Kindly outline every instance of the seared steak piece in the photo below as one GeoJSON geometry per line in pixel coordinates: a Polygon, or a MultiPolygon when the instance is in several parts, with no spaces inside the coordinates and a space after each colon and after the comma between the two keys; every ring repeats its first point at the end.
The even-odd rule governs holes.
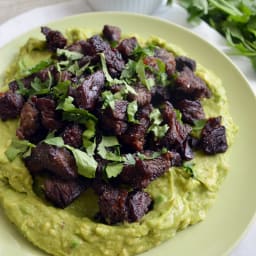
{"type": "Polygon", "coordinates": [[[194,125],[195,121],[205,119],[205,116],[203,108],[200,102],[201,101],[193,101],[185,99],[180,101],[176,104],[176,107],[181,111],[182,115],[182,121],[192,125],[194,125]]]}
{"type": "Polygon", "coordinates": [[[169,77],[170,77],[174,74],[176,67],[176,63],[174,55],[170,52],[163,48],[156,48],[155,53],[155,57],[159,58],[161,60],[165,63],[166,68],[166,72],[169,77]]]}
{"type": "Polygon", "coordinates": [[[57,207],[61,208],[65,208],[66,207],[70,204],[86,189],[86,185],[82,181],[78,179],[70,180],[64,180],[55,178],[51,177],[53,178],[48,178],[44,181],[44,185],[43,189],[46,197],[51,203],[57,207]]]}
{"type": "Polygon", "coordinates": [[[134,89],[136,92],[136,94],[130,93],[128,95],[128,99],[129,101],[133,101],[136,100],[138,105],[141,106],[147,105],[150,104],[151,100],[151,95],[150,91],[143,85],[139,84],[138,85],[134,87],[134,89]]]}
{"type": "Polygon", "coordinates": [[[211,94],[210,90],[208,88],[205,83],[200,77],[196,76],[190,68],[186,67],[184,67],[182,71],[179,74],[175,82],[175,87],[174,92],[177,99],[186,99],[195,100],[203,98],[210,98],[211,94]]]}
{"type": "Polygon", "coordinates": [[[13,92],[10,90],[4,93],[0,93],[0,118],[4,121],[8,120],[9,119],[17,118],[19,115],[23,106],[24,102],[24,100],[22,96],[13,92]]]}
{"type": "Polygon", "coordinates": [[[183,67],[188,67],[188,68],[192,70],[190,71],[195,71],[196,69],[196,62],[192,59],[189,58],[185,56],[179,56],[175,58],[176,62],[176,70],[180,72],[185,68],[183,67]]]}
{"type": "Polygon", "coordinates": [[[138,46],[138,42],[136,38],[134,37],[130,37],[132,38],[128,38],[121,41],[117,48],[118,50],[122,55],[124,59],[127,59],[132,56],[134,49],[138,46]]]}
{"type": "Polygon", "coordinates": [[[103,130],[112,135],[121,135],[126,131],[127,127],[127,116],[126,114],[127,110],[128,102],[124,100],[116,100],[114,109],[113,109],[109,106],[104,110],[103,111],[101,120],[101,126],[103,130]]]}
{"type": "Polygon", "coordinates": [[[56,111],[56,104],[54,100],[49,98],[44,97],[42,98],[37,98],[36,102],[36,106],[39,111],[40,111],[41,117],[41,122],[44,127],[48,130],[52,131],[61,128],[62,124],[58,115],[56,111]]]}
{"type": "Polygon", "coordinates": [[[111,188],[107,188],[109,189],[104,190],[102,194],[99,197],[99,207],[101,216],[102,216],[107,224],[114,224],[126,221],[130,222],[139,221],[149,210],[152,203],[152,199],[151,199],[149,194],[145,192],[141,191],[133,191],[129,192],[123,189],[111,188]]]}
{"type": "Polygon", "coordinates": [[[58,48],[63,49],[67,44],[67,40],[63,35],[62,33],[58,31],[52,30],[50,28],[46,27],[41,27],[41,31],[46,37],[46,44],[48,49],[52,51],[56,51],[57,49],[58,48]]]}
{"type": "Polygon", "coordinates": [[[78,52],[82,54],[84,53],[84,47],[86,43],[86,41],[84,40],[80,40],[78,41],[77,41],[71,45],[69,45],[66,49],[70,51],[78,52]]]}
{"type": "Polygon", "coordinates": [[[107,25],[104,25],[103,29],[103,33],[104,39],[105,37],[108,41],[113,42],[118,42],[120,40],[121,36],[121,29],[119,27],[107,25]]]}
{"type": "Polygon", "coordinates": [[[84,54],[87,55],[91,56],[95,56],[99,53],[101,53],[108,49],[110,49],[110,47],[109,43],[108,43],[102,39],[99,35],[94,35],[96,36],[93,36],[86,41],[86,44],[84,44],[84,54]]]}
{"type": "Polygon", "coordinates": [[[125,63],[123,59],[121,54],[120,53],[117,49],[107,49],[104,51],[107,67],[109,72],[111,76],[115,78],[120,77],[121,73],[125,67],[125,63]]]}
{"type": "Polygon", "coordinates": [[[176,118],[176,114],[174,109],[170,102],[165,102],[163,105],[161,110],[164,121],[167,123],[170,128],[169,129],[163,138],[160,139],[160,145],[166,147],[171,150],[178,150],[186,139],[191,129],[190,127],[186,125],[182,125],[176,118]]]}
{"type": "Polygon", "coordinates": [[[152,103],[157,106],[161,104],[165,101],[170,101],[171,97],[170,90],[171,89],[167,86],[156,85],[151,88],[152,103]]]}
{"type": "Polygon", "coordinates": [[[152,111],[152,107],[151,105],[147,105],[147,106],[141,108],[136,115],[136,117],[139,122],[140,123],[136,124],[129,123],[128,127],[125,133],[120,136],[119,139],[123,144],[131,150],[135,152],[138,151],[142,151],[145,143],[145,139],[147,130],[150,124],[150,120],[149,116],[151,111],[152,111]]]}
{"type": "Polygon", "coordinates": [[[73,96],[76,104],[79,108],[81,108],[89,110],[93,110],[95,107],[100,95],[102,89],[105,83],[105,77],[102,71],[98,71],[93,74],[88,76],[76,90],[71,90],[71,96],[73,96]]]}
{"type": "Polygon", "coordinates": [[[77,124],[73,124],[68,126],[67,126],[62,134],[63,139],[65,144],[69,145],[76,148],[80,148],[82,145],[82,137],[83,131],[82,127],[77,124]]]}
{"type": "Polygon", "coordinates": [[[167,153],[153,159],[144,159],[146,160],[136,159],[135,165],[125,165],[120,175],[120,178],[122,182],[131,186],[136,189],[142,189],[147,187],[152,181],[161,176],[167,171],[171,166],[172,157],[175,156],[171,153],[171,155],[168,151],[167,153]]]}
{"type": "Polygon", "coordinates": [[[78,176],[75,160],[72,154],[68,150],[64,148],[60,148],[40,142],[36,147],[32,149],[31,155],[25,159],[25,163],[28,169],[32,174],[36,174],[42,171],[46,170],[50,172],[60,178],[65,179],[72,179],[78,176]]]}
{"type": "Polygon", "coordinates": [[[129,192],[127,200],[128,218],[128,222],[132,222],[139,221],[150,209],[152,204],[152,200],[150,196],[147,192],[141,191],[131,191],[133,192],[129,192]]]}
{"type": "Polygon", "coordinates": [[[29,140],[37,133],[40,128],[40,115],[39,111],[36,107],[36,105],[37,97],[33,96],[32,98],[25,103],[21,111],[20,118],[20,124],[16,132],[16,136],[17,135],[19,139],[25,139],[29,140]]]}
{"type": "Polygon", "coordinates": [[[221,117],[218,117],[214,118],[209,118],[203,129],[201,133],[199,144],[199,146],[205,153],[210,154],[222,153],[226,151],[228,147],[226,137],[226,131],[225,127],[221,125],[221,117]]]}

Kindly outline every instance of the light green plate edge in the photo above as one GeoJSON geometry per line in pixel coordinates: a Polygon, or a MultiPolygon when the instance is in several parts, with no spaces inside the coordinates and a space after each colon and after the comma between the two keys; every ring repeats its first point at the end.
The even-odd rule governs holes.
{"type": "MultiPolygon", "coordinates": [[[[120,26],[125,33],[136,33],[142,37],[147,38],[153,35],[160,37],[181,47],[191,56],[219,76],[222,80],[229,100],[231,113],[239,129],[236,141],[230,152],[230,172],[222,186],[215,204],[210,210],[205,221],[178,233],[175,238],[141,255],[146,256],[182,256],[186,255],[197,256],[213,256],[228,255],[244,233],[255,215],[256,207],[256,182],[255,153],[256,137],[255,133],[256,121],[256,103],[255,98],[245,78],[226,56],[208,43],[187,30],[181,27],[162,20],[146,16],[115,12],[109,13],[87,13],[70,17],[51,23],[50,27],[63,30],[73,27],[86,27],[100,31],[105,23],[120,26]]],[[[32,246],[16,230],[8,221],[4,214],[0,211],[0,255],[38,256],[45,254],[32,246]]],[[[41,37],[38,28],[14,40],[7,45],[0,49],[0,77],[19,49],[29,37],[41,37]]]]}

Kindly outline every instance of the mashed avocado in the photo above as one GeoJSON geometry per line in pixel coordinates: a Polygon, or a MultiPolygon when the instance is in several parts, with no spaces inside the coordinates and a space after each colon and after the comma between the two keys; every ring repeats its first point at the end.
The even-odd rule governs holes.
{"type": "MultiPolygon", "coordinates": [[[[93,217],[97,211],[96,197],[92,191],[88,190],[72,204],[65,209],[57,209],[36,195],[33,189],[33,180],[23,163],[21,159],[16,158],[12,163],[8,161],[4,153],[15,135],[17,126],[17,121],[0,122],[1,135],[0,140],[0,202],[7,216],[27,239],[37,246],[53,255],[85,255],[89,256],[116,255],[125,256],[138,254],[151,248],[174,236],[176,232],[183,229],[204,219],[207,211],[215,199],[219,188],[228,171],[226,162],[227,154],[219,154],[212,156],[207,156],[197,152],[195,157],[192,161],[193,165],[194,178],[190,177],[183,168],[172,168],[163,176],[152,182],[146,189],[154,200],[154,209],[144,216],[140,222],[112,226],[94,222],[93,217]]],[[[197,73],[207,84],[214,95],[210,98],[202,101],[207,118],[213,116],[222,116],[222,123],[226,127],[228,144],[231,145],[237,129],[228,111],[227,99],[220,79],[210,71],[198,64],[197,73]]],[[[49,54],[45,49],[44,42],[34,39],[30,39],[20,52],[6,74],[6,85],[10,80],[24,76],[27,69],[34,66],[42,60],[48,58],[49,54]]],[[[86,31],[74,29],[67,32],[70,42],[90,36],[86,31]]],[[[151,39],[152,40],[179,55],[186,55],[180,48],[155,38],[151,39]]]]}

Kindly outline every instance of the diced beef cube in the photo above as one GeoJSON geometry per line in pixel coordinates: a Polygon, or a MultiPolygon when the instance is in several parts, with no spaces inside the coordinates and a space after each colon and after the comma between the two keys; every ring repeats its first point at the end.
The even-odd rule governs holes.
{"type": "Polygon", "coordinates": [[[46,27],[42,27],[41,30],[41,31],[46,37],[46,44],[48,49],[52,51],[56,51],[58,48],[63,49],[67,44],[67,40],[63,35],[62,33],[58,31],[52,30],[50,28],[46,27]]]}
{"type": "Polygon", "coordinates": [[[130,37],[132,38],[128,38],[121,41],[117,48],[118,50],[122,55],[125,59],[127,59],[132,56],[134,49],[138,46],[138,42],[136,38],[134,37],[130,37]]]}
{"type": "Polygon", "coordinates": [[[54,178],[47,178],[44,182],[44,187],[43,189],[47,200],[48,200],[55,206],[60,208],[64,208],[71,204],[81,193],[85,190],[86,186],[82,181],[78,179],[70,180],[65,180],[54,178]]]}
{"type": "Polygon", "coordinates": [[[130,222],[139,221],[150,209],[151,203],[152,205],[152,200],[149,194],[145,192],[139,191],[133,191],[129,192],[123,189],[111,188],[107,188],[99,197],[99,205],[100,213],[103,218],[107,224],[113,224],[120,223],[125,221],[130,222]]]}
{"type": "Polygon", "coordinates": [[[120,77],[121,73],[125,67],[125,63],[123,59],[121,54],[120,53],[117,49],[108,49],[104,51],[107,67],[109,72],[112,77],[117,78],[115,77],[120,77]]]}
{"type": "Polygon", "coordinates": [[[128,214],[128,222],[132,222],[139,221],[150,209],[152,202],[152,200],[150,196],[147,192],[141,191],[133,191],[128,194],[127,202],[128,214]]]}
{"type": "Polygon", "coordinates": [[[204,97],[208,98],[212,95],[210,91],[203,80],[199,77],[194,74],[188,67],[184,67],[183,71],[180,72],[175,82],[175,91],[176,98],[181,99],[185,99],[196,100],[204,97]]]}
{"type": "Polygon", "coordinates": [[[163,103],[165,101],[170,101],[170,90],[168,86],[166,86],[156,85],[151,88],[152,101],[153,105],[159,105],[163,103]]]}
{"type": "Polygon", "coordinates": [[[105,41],[98,35],[94,35],[96,36],[93,36],[86,41],[86,44],[84,44],[84,53],[87,55],[94,56],[105,51],[110,49],[110,45],[105,41]]]}
{"type": "Polygon", "coordinates": [[[141,189],[147,187],[152,181],[161,176],[170,168],[173,155],[168,153],[162,155],[162,156],[152,159],[144,159],[146,160],[136,159],[135,165],[129,165],[125,166],[120,174],[120,178],[122,182],[131,186],[136,189],[141,189]]]}
{"type": "Polygon", "coordinates": [[[69,45],[66,49],[70,51],[82,53],[81,54],[85,53],[84,52],[84,48],[86,44],[86,41],[84,40],[80,40],[76,42],[71,45],[69,45]]]}
{"type": "Polygon", "coordinates": [[[151,94],[149,90],[144,86],[140,84],[134,87],[136,94],[130,93],[128,95],[128,99],[129,101],[133,101],[136,100],[138,105],[141,106],[147,105],[150,104],[151,100],[151,94]]]}
{"type": "Polygon", "coordinates": [[[165,102],[163,105],[161,110],[164,121],[167,123],[170,128],[169,129],[163,138],[160,139],[160,144],[165,147],[166,147],[171,150],[175,149],[179,149],[182,145],[183,143],[186,139],[191,129],[190,127],[186,125],[182,125],[176,118],[176,114],[174,109],[170,102],[165,102]]]}
{"type": "Polygon", "coordinates": [[[62,135],[64,142],[64,143],[76,148],[80,148],[82,145],[82,137],[83,131],[82,127],[77,124],[73,124],[66,127],[62,134],[62,135]]]}
{"type": "Polygon", "coordinates": [[[36,147],[32,149],[31,155],[25,159],[26,165],[31,174],[36,174],[42,171],[46,170],[59,177],[63,179],[69,179],[76,178],[78,175],[75,160],[72,154],[68,150],[64,148],[60,148],[50,145],[43,143],[39,143],[36,147]]]}
{"type": "Polygon", "coordinates": [[[19,115],[23,106],[24,102],[24,100],[22,96],[13,92],[10,90],[4,93],[0,93],[0,118],[4,121],[10,119],[17,118],[19,115]]]}
{"type": "Polygon", "coordinates": [[[39,111],[36,107],[35,101],[36,103],[37,98],[34,96],[29,100],[25,103],[21,111],[20,118],[20,123],[19,127],[16,132],[18,138],[30,140],[32,136],[36,134],[40,128],[40,115],[39,111]]]}
{"type": "Polygon", "coordinates": [[[140,122],[137,124],[129,124],[129,125],[125,133],[120,136],[119,140],[127,147],[131,150],[136,152],[137,151],[142,151],[144,147],[146,134],[148,128],[150,124],[150,120],[149,116],[151,111],[152,111],[152,105],[148,105],[138,110],[138,113],[136,114],[137,120],[140,122]]]}
{"type": "Polygon", "coordinates": [[[62,126],[62,124],[56,111],[56,104],[54,100],[49,98],[44,97],[42,98],[38,98],[36,101],[36,106],[39,111],[40,111],[41,117],[41,122],[44,127],[50,131],[57,130],[62,126]]]}
{"type": "Polygon", "coordinates": [[[89,110],[93,110],[95,107],[100,95],[102,89],[105,83],[105,77],[102,71],[98,71],[90,75],[89,75],[75,91],[73,90],[72,96],[74,96],[74,98],[76,105],[80,108],[86,109],[89,110]]]}
{"type": "Polygon", "coordinates": [[[181,111],[182,115],[182,121],[192,125],[196,122],[194,121],[205,119],[205,116],[203,108],[200,102],[201,101],[193,101],[185,99],[180,101],[176,104],[176,107],[181,111]]]}
{"type": "Polygon", "coordinates": [[[180,72],[185,68],[183,67],[187,67],[193,71],[197,70],[196,69],[196,62],[192,59],[185,56],[179,56],[175,58],[176,62],[176,70],[180,72]]]}
{"type": "Polygon", "coordinates": [[[103,33],[104,39],[105,37],[108,41],[112,42],[115,41],[113,42],[118,42],[120,40],[121,36],[121,29],[119,27],[107,25],[104,25],[103,29],[103,33]]]}
{"type": "Polygon", "coordinates": [[[127,219],[127,215],[126,202],[128,194],[128,191],[119,189],[108,189],[103,191],[103,192],[99,197],[99,209],[102,216],[106,222],[106,223],[111,224],[122,222],[127,219]]]}
{"type": "Polygon", "coordinates": [[[102,129],[110,134],[115,135],[121,135],[126,132],[127,126],[127,110],[128,102],[124,100],[116,100],[115,103],[115,108],[113,109],[110,107],[108,107],[103,111],[101,121],[101,125],[102,129]]]}
{"type": "Polygon", "coordinates": [[[205,153],[210,154],[222,153],[226,151],[228,147],[226,137],[226,131],[225,127],[221,125],[221,117],[218,117],[214,118],[209,118],[202,131],[201,134],[199,143],[200,147],[205,153]]]}
{"type": "Polygon", "coordinates": [[[165,63],[166,67],[166,72],[169,77],[170,77],[174,74],[176,67],[176,63],[174,55],[170,52],[163,48],[156,48],[155,53],[155,57],[159,58],[161,60],[165,63]]]}

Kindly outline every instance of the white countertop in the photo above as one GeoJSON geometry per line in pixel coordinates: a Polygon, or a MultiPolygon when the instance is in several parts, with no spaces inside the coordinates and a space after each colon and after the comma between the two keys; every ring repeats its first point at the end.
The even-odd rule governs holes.
{"type": "MultiPolygon", "coordinates": [[[[71,0],[67,1],[59,0],[0,0],[0,47],[16,36],[28,30],[33,27],[39,26],[39,25],[62,17],[79,13],[91,11],[89,7],[86,5],[86,1],[78,0],[71,0]],[[31,17],[34,17],[33,22],[31,22],[31,17]],[[77,2],[77,6],[73,4],[77,2]],[[50,4],[53,6],[48,6],[50,4]]],[[[254,221],[243,238],[233,251],[230,256],[256,256],[256,247],[255,243],[256,235],[256,221],[254,221]]],[[[184,10],[175,6],[175,11],[169,7],[167,12],[166,8],[161,8],[153,15],[172,20],[172,14],[176,17],[174,21],[180,25],[191,28],[189,29],[198,34],[199,30],[203,28],[204,29],[205,24],[201,24],[201,28],[193,28],[188,24],[186,22],[186,14],[184,10]],[[177,12],[179,15],[177,18],[177,12]]],[[[254,92],[256,92],[256,72],[251,70],[250,62],[245,59],[234,57],[231,58],[247,77],[250,82],[251,87],[254,92]]],[[[225,51],[225,40],[218,35],[215,31],[213,31],[206,25],[212,42],[219,43],[220,45],[219,49],[225,51]]]]}

